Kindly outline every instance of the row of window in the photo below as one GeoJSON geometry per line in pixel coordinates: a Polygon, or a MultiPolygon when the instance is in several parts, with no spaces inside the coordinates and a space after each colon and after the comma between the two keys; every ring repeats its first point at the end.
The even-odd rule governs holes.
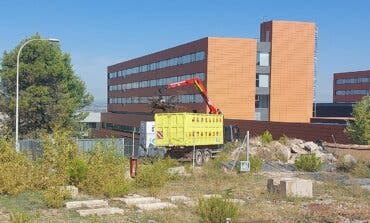
{"type": "Polygon", "coordinates": [[[370,83],[370,77],[360,77],[358,78],[352,78],[338,79],[336,80],[336,84],[353,84],[366,83],[370,83]]]}
{"type": "Polygon", "coordinates": [[[165,78],[155,79],[142,81],[138,82],[134,82],[116,85],[113,85],[109,86],[109,91],[116,91],[133,89],[140,88],[152,87],[168,85],[168,84],[189,79],[196,77],[200,78],[203,82],[205,79],[205,74],[203,73],[193,73],[195,74],[190,74],[165,78]]]}
{"type": "MultiPolygon", "coordinates": [[[[121,97],[119,98],[109,98],[109,104],[147,104],[159,97],[121,97]]],[[[173,103],[202,103],[203,99],[201,95],[199,94],[189,94],[189,95],[169,96],[163,96],[164,101],[169,101],[173,103]]]]}
{"type": "Polygon", "coordinates": [[[113,130],[123,132],[133,132],[134,128],[133,126],[121,125],[110,123],[102,123],[102,127],[105,129],[113,130]]]}
{"type": "Polygon", "coordinates": [[[119,72],[113,72],[108,74],[108,78],[125,77],[129,75],[135,74],[137,73],[151,71],[168,67],[180,65],[194,62],[204,60],[205,58],[205,53],[204,51],[200,51],[198,52],[181,56],[169,59],[156,62],[150,64],[146,64],[144,65],[126,69],[118,71],[119,72]]]}
{"type": "Polygon", "coordinates": [[[370,95],[370,89],[367,90],[365,89],[361,90],[338,90],[336,91],[336,95],[370,95]]]}

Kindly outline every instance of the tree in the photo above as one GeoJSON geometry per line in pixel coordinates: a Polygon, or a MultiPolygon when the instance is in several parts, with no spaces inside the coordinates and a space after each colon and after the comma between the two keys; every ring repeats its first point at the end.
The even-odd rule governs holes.
{"type": "MultiPolygon", "coordinates": [[[[78,126],[79,121],[86,117],[86,114],[78,112],[78,110],[88,105],[92,102],[93,98],[86,90],[84,82],[77,77],[73,70],[69,54],[61,52],[59,45],[46,41],[32,41],[25,46],[22,51],[20,56],[19,85],[19,132],[21,136],[30,135],[40,131],[44,131],[51,133],[53,128],[59,127],[68,128],[74,128],[78,126]]],[[[0,73],[0,112],[2,117],[1,126],[3,131],[10,136],[15,130],[16,79],[16,60],[18,52],[22,44],[29,39],[25,39],[16,48],[9,52],[4,52],[1,62],[0,73]]],[[[41,39],[39,34],[35,34],[31,39],[41,39]]]]}
{"type": "Polygon", "coordinates": [[[347,126],[347,131],[351,136],[352,139],[357,143],[362,144],[366,144],[370,145],[370,96],[364,96],[360,102],[359,102],[354,106],[352,114],[355,120],[349,123],[348,128],[347,126]]]}

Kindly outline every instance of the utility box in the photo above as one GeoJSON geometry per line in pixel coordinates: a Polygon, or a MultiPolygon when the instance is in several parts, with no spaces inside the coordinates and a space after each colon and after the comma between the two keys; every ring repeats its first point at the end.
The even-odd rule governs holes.
{"type": "Polygon", "coordinates": [[[155,143],[155,122],[153,121],[141,121],[140,126],[140,131],[139,129],[140,135],[139,142],[140,146],[146,149],[150,148],[154,148],[156,146],[155,143]]]}
{"type": "Polygon", "coordinates": [[[177,146],[186,146],[215,145],[223,144],[223,115],[219,114],[184,113],[159,113],[155,115],[156,146],[170,147],[177,146]]]}

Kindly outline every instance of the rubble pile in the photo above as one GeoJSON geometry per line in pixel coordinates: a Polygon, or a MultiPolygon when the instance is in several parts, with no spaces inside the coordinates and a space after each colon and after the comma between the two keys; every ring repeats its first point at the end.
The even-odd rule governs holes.
{"type": "Polygon", "coordinates": [[[311,141],[306,141],[299,139],[290,139],[284,144],[278,141],[273,141],[267,144],[262,144],[256,137],[250,140],[251,146],[250,153],[259,157],[267,161],[279,161],[283,163],[293,164],[302,154],[314,154],[321,159],[322,163],[333,163],[337,161],[333,154],[329,152],[322,146],[315,143],[311,141]]]}

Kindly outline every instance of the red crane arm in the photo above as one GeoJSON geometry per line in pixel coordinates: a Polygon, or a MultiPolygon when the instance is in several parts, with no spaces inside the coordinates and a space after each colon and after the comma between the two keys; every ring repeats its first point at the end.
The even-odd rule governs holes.
{"type": "Polygon", "coordinates": [[[214,106],[211,101],[207,95],[207,92],[205,87],[201,79],[199,78],[192,78],[187,80],[186,80],[169,84],[168,84],[166,88],[168,89],[172,89],[178,87],[194,84],[199,92],[203,98],[204,101],[207,105],[210,110],[210,113],[213,114],[219,114],[222,112],[214,106]]]}

